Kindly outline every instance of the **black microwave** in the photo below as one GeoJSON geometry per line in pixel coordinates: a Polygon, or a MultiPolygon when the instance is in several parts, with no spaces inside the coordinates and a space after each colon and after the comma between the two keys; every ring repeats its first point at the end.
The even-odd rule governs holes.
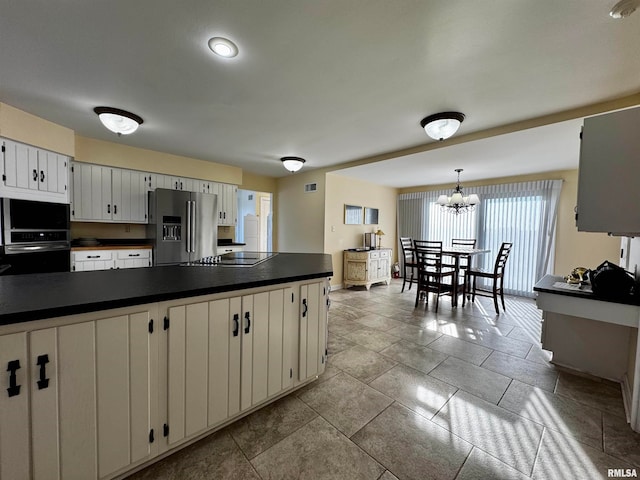
{"type": "Polygon", "coordinates": [[[3,198],[2,203],[2,222],[5,245],[30,243],[69,242],[70,216],[70,209],[68,204],[54,203],[3,198]]]}

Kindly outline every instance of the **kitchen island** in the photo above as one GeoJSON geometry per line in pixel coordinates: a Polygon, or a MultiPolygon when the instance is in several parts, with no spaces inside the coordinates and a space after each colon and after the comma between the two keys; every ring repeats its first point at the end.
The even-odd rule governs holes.
{"type": "Polygon", "coordinates": [[[621,383],[623,397],[628,420],[633,430],[640,432],[640,364],[638,328],[640,324],[640,307],[635,299],[631,298],[625,301],[613,301],[598,297],[589,290],[568,286],[562,277],[546,275],[534,287],[538,309],[543,310],[543,319],[541,339],[542,347],[553,352],[553,363],[621,383]]]}
{"type": "Polygon", "coordinates": [[[0,277],[0,478],[120,478],[191,443],[314,380],[325,368],[329,282],[332,271],[330,255],[281,253],[254,267],[172,266],[137,269],[0,277]]]}

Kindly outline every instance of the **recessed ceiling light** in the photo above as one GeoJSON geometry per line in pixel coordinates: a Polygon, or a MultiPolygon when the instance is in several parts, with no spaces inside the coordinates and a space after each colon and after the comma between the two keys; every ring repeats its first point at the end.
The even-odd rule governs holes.
{"type": "Polygon", "coordinates": [[[216,54],[223,57],[228,58],[235,57],[238,53],[238,48],[233,42],[228,39],[221,37],[214,37],[209,40],[208,45],[211,50],[216,54]]]}

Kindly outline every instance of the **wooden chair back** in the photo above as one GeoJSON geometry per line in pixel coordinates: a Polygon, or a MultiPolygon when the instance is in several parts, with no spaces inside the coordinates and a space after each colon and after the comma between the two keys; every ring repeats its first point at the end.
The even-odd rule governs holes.
{"type": "Polygon", "coordinates": [[[503,242],[500,249],[495,261],[494,268],[494,277],[498,278],[503,276],[505,268],[513,243],[503,242]]]}

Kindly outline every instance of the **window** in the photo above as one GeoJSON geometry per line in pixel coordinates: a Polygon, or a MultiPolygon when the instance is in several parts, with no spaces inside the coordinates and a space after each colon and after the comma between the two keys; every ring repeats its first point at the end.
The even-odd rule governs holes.
{"type": "Polygon", "coordinates": [[[505,293],[533,297],[533,286],[540,277],[552,271],[557,210],[562,180],[542,181],[497,185],[474,188],[481,198],[481,202],[474,212],[457,215],[442,211],[436,201],[439,195],[448,191],[421,192],[400,195],[398,209],[399,236],[442,241],[444,245],[451,245],[451,238],[477,238],[477,247],[491,249],[490,253],[475,257],[475,265],[487,270],[492,270],[495,257],[503,241],[514,243],[505,273],[505,293]]]}

